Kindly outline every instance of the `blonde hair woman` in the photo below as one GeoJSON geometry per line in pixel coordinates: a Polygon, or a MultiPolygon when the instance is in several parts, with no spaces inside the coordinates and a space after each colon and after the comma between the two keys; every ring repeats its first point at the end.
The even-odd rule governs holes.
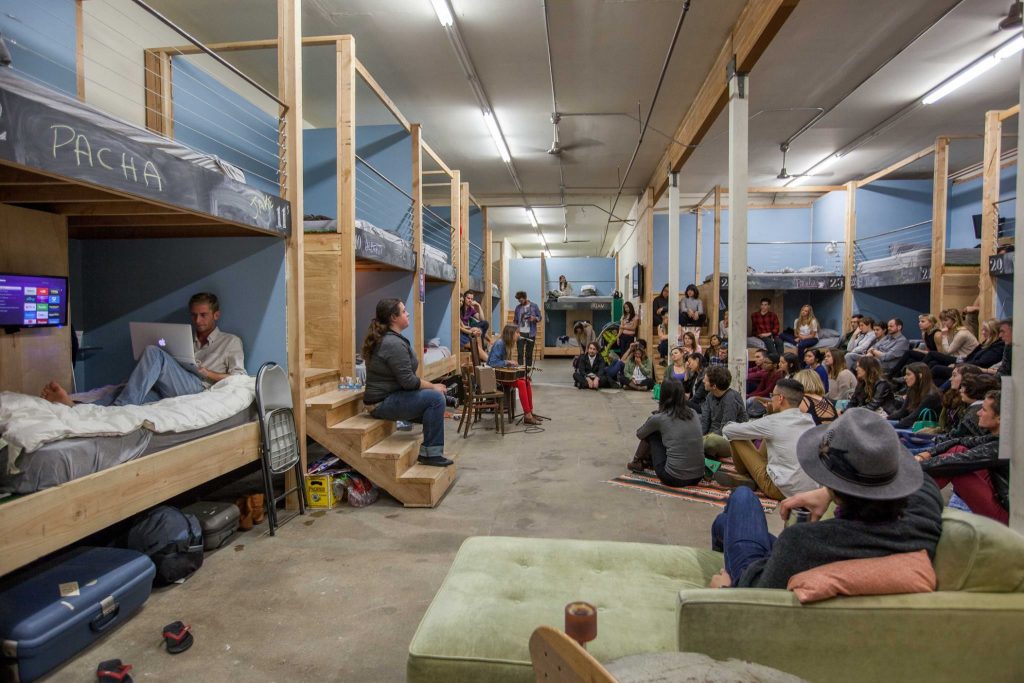
{"type": "Polygon", "coordinates": [[[939,320],[941,328],[940,348],[926,355],[924,362],[931,367],[955,364],[974,352],[979,343],[973,333],[965,327],[958,309],[950,308],[942,311],[939,316],[939,320]]]}
{"type": "Polygon", "coordinates": [[[799,315],[794,322],[794,328],[795,340],[797,347],[797,356],[802,359],[806,350],[817,345],[818,341],[818,336],[819,324],[814,314],[813,309],[808,303],[801,307],[799,315]]]}
{"type": "MultiPolygon", "coordinates": [[[[995,319],[989,319],[982,322],[979,327],[981,336],[978,347],[963,359],[963,364],[971,364],[983,368],[990,368],[1002,360],[1005,344],[999,335],[1000,322],[995,319]]],[[[942,384],[951,378],[954,368],[959,367],[958,363],[947,365],[935,365],[931,367],[933,378],[936,384],[942,384]]]]}
{"type": "Polygon", "coordinates": [[[799,407],[800,411],[809,414],[817,425],[829,423],[836,419],[837,413],[835,406],[825,394],[825,389],[817,372],[807,369],[798,371],[794,377],[804,388],[804,398],[799,407]]]}

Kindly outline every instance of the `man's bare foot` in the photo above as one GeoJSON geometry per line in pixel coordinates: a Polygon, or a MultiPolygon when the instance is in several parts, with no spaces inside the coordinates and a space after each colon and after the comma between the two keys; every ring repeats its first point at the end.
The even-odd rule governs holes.
{"type": "Polygon", "coordinates": [[[73,407],[74,403],[70,398],[66,390],[55,381],[50,381],[43,389],[40,396],[48,401],[73,407]]]}

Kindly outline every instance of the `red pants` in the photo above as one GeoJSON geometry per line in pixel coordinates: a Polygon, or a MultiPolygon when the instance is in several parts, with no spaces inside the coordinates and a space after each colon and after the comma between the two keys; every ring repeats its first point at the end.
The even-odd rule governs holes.
{"type": "Polygon", "coordinates": [[[532,389],[531,383],[526,378],[520,378],[513,382],[503,383],[515,388],[518,392],[522,408],[524,413],[529,414],[533,412],[532,389]]]}
{"type": "MultiPolygon", "coordinates": [[[[936,483],[940,489],[950,483],[953,484],[954,491],[970,508],[972,512],[991,518],[1003,524],[1008,524],[1008,511],[999,504],[995,497],[994,488],[988,470],[983,469],[951,477],[934,477],[936,483]]],[[[940,456],[952,454],[966,450],[963,446],[956,446],[940,456]]]]}

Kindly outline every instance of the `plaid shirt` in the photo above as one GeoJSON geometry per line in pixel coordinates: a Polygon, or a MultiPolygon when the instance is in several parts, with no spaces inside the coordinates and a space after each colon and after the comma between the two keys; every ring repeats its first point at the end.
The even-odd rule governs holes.
{"type": "Polygon", "coordinates": [[[775,335],[776,336],[780,334],[780,323],[778,318],[775,313],[770,311],[763,315],[758,311],[751,314],[752,330],[753,336],[761,336],[767,334],[775,335]]]}

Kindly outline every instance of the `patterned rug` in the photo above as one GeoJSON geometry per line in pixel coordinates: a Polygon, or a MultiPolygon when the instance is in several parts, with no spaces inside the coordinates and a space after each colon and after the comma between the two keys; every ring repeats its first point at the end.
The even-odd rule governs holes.
{"type": "MultiPolygon", "coordinates": [[[[719,507],[724,508],[732,489],[726,488],[713,481],[703,480],[697,485],[682,487],[673,487],[663,484],[652,470],[641,473],[627,472],[610,480],[607,483],[664,496],[705,503],[719,507]]],[[[756,493],[765,512],[770,513],[776,509],[778,501],[765,497],[761,492],[756,493]]],[[[735,468],[729,461],[723,461],[721,470],[735,472],[735,468]]]]}

